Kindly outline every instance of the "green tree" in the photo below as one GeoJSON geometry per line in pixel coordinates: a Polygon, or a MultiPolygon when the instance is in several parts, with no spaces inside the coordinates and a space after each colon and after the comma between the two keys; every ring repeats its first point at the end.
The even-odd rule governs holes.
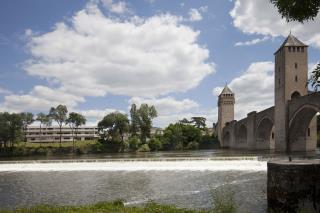
{"type": "Polygon", "coordinates": [[[315,91],[317,92],[319,90],[320,86],[320,63],[316,66],[315,70],[313,70],[309,80],[308,82],[309,82],[314,90],[315,91]]]}
{"type": "Polygon", "coordinates": [[[34,121],[33,114],[29,112],[22,112],[21,114],[20,112],[20,117],[22,121],[22,127],[24,135],[24,141],[27,142],[27,136],[26,138],[27,130],[28,125],[32,124],[34,121]]]}
{"type": "Polygon", "coordinates": [[[130,126],[130,130],[131,136],[136,136],[139,130],[139,117],[137,109],[136,104],[132,104],[131,106],[130,113],[131,122],[130,126]]]}
{"type": "Polygon", "coordinates": [[[156,137],[152,137],[149,142],[149,146],[152,152],[153,151],[158,151],[162,149],[162,142],[160,138],[156,137]]]}
{"type": "Polygon", "coordinates": [[[13,148],[14,144],[20,140],[22,135],[23,121],[22,116],[21,114],[4,112],[5,113],[0,113],[0,142],[2,142],[5,148],[9,146],[10,146],[11,150],[13,148]]]}
{"type": "Polygon", "coordinates": [[[86,118],[82,115],[78,113],[74,112],[70,112],[72,113],[69,113],[69,117],[66,120],[66,124],[69,124],[70,127],[72,132],[73,151],[74,153],[75,147],[74,132],[75,134],[76,141],[77,139],[78,130],[79,126],[84,125],[86,122],[86,118]]]}
{"type": "Polygon", "coordinates": [[[119,112],[114,112],[105,116],[98,124],[99,131],[102,132],[103,136],[107,140],[114,140],[119,136],[121,137],[121,141],[123,142],[125,133],[127,133],[129,129],[129,121],[126,115],[119,112]]]}
{"type": "Polygon", "coordinates": [[[7,147],[10,140],[9,131],[9,122],[10,114],[7,112],[2,112],[4,113],[0,113],[0,141],[4,148],[6,148],[7,147]]]}
{"type": "Polygon", "coordinates": [[[59,105],[56,107],[51,107],[50,111],[49,112],[49,116],[58,123],[59,127],[59,137],[60,147],[61,149],[62,135],[62,125],[66,123],[67,115],[68,111],[66,106],[64,105],[59,105]]]}
{"type": "Polygon", "coordinates": [[[302,22],[312,20],[316,17],[319,11],[320,7],[320,0],[270,0],[272,4],[273,4],[277,7],[278,11],[282,16],[284,19],[285,17],[287,21],[297,21],[302,22]]]}
{"type": "Polygon", "coordinates": [[[195,127],[197,127],[199,129],[204,130],[206,127],[206,118],[202,117],[192,117],[191,123],[193,123],[195,127]]]}
{"type": "Polygon", "coordinates": [[[157,112],[154,106],[148,106],[148,104],[141,104],[140,108],[137,111],[137,112],[139,116],[138,122],[139,120],[140,135],[141,141],[144,145],[146,143],[146,139],[149,138],[150,138],[150,134],[152,126],[152,121],[156,116],[157,118],[157,112]]]}
{"type": "Polygon", "coordinates": [[[42,141],[42,125],[50,126],[51,124],[51,120],[49,116],[41,112],[37,114],[36,121],[39,121],[40,133],[40,145],[42,141]]]}

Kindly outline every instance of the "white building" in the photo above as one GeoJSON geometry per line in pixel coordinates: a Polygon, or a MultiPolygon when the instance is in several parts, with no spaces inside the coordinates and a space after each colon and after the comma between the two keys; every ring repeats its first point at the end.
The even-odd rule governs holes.
{"type": "MultiPolygon", "coordinates": [[[[29,126],[26,131],[26,137],[28,142],[40,143],[53,142],[59,142],[60,140],[60,130],[58,126],[44,127],[42,127],[40,132],[40,127],[33,126],[29,126]]],[[[84,127],[79,127],[77,131],[77,140],[82,140],[80,141],[99,139],[98,128],[95,126],[90,127],[86,126],[82,126],[84,127]]],[[[64,142],[71,141],[76,137],[75,132],[72,136],[72,130],[69,126],[64,126],[61,131],[62,135],[62,141],[64,142]]]]}

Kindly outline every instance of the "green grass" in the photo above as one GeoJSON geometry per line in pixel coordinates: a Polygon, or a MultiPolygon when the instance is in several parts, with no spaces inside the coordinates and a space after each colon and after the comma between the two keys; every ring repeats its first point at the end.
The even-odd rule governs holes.
{"type": "MultiPolygon", "coordinates": [[[[40,147],[45,148],[58,148],[60,147],[60,143],[59,142],[41,143],[21,142],[17,144],[17,147],[30,148],[36,148],[40,147]]],[[[81,148],[88,146],[94,145],[98,143],[96,140],[87,140],[85,141],[77,141],[75,142],[75,146],[81,148]]],[[[73,142],[71,141],[69,142],[63,142],[61,143],[61,147],[66,148],[72,148],[73,146],[73,142]]]]}
{"type": "MultiPolygon", "coordinates": [[[[95,204],[91,205],[79,206],[60,206],[40,205],[28,208],[19,208],[12,211],[0,210],[0,213],[216,213],[214,212],[207,211],[201,210],[194,210],[184,209],[178,208],[172,205],[162,205],[154,203],[149,203],[144,206],[125,207],[122,201],[116,201],[114,202],[102,202],[95,204]]],[[[227,213],[229,212],[224,212],[227,213]]]]}

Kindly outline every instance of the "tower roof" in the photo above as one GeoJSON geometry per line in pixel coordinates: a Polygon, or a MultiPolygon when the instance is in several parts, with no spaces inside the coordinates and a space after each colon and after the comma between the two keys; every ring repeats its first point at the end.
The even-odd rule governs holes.
{"type": "Polygon", "coordinates": [[[229,87],[227,86],[229,85],[225,85],[225,86],[220,95],[225,94],[233,94],[233,93],[229,87]]]}
{"type": "Polygon", "coordinates": [[[281,48],[291,46],[303,47],[307,47],[308,45],[305,44],[298,39],[294,36],[291,33],[290,31],[290,33],[286,39],[285,39],[283,43],[280,47],[275,53],[277,53],[281,48]]]}

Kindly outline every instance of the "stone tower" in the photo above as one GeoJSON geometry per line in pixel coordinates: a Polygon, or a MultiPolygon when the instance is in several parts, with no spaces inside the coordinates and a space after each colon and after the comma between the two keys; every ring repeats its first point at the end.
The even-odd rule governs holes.
{"type": "Polygon", "coordinates": [[[225,147],[229,145],[223,143],[222,131],[225,126],[227,122],[231,122],[234,118],[234,110],[235,98],[234,94],[228,86],[226,85],[219,96],[218,97],[218,121],[217,128],[218,138],[220,142],[221,147],[225,147]]]}
{"type": "Polygon", "coordinates": [[[306,86],[308,75],[308,46],[303,43],[290,33],[281,46],[275,53],[275,80],[274,82],[275,90],[275,149],[278,151],[286,151],[289,143],[288,133],[289,129],[289,124],[287,112],[288,101],[295,97],[307,95],[308,91],[306,86]]]}

